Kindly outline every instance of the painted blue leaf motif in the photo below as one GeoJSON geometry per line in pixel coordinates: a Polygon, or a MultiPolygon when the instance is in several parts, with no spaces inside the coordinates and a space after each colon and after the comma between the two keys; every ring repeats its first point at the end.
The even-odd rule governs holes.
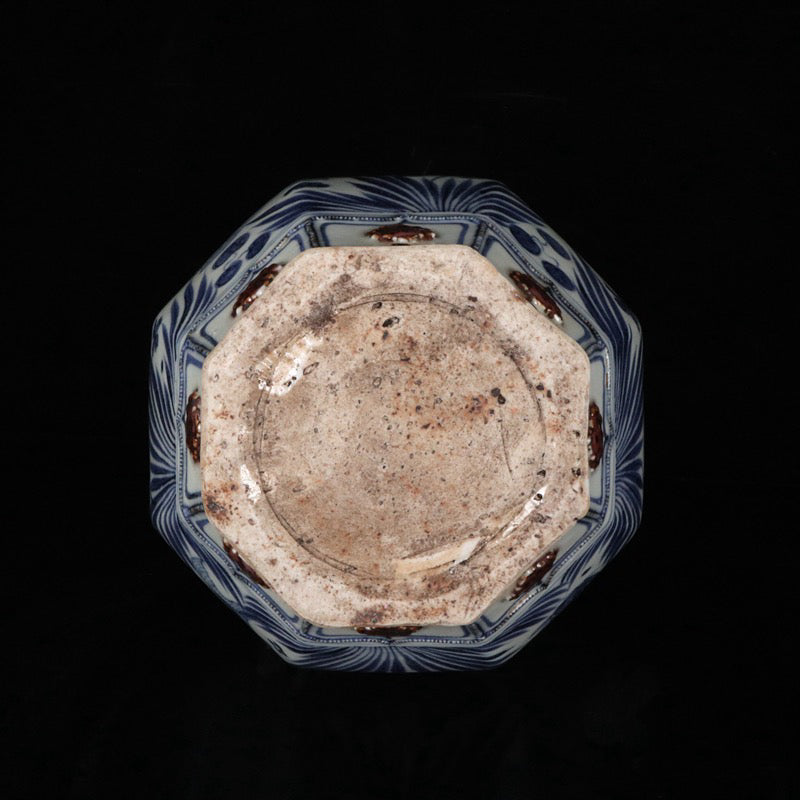
{"type": "Polygon", "coordinates": [[[226,268],[216,281],[216,286],[219,287],[226,285],[235,275],[241,266],[242,262],[241,260],[236,260],[226,268]]]}
{"type": "Polygon", "coordinates": [[[184,309],[181,319],[185,319],[188,313],[191,309],[194,298],[194,288],[192,284],[188,283],[185,288],[183,297],[184,309]]]}
{"type": "Polygon", "coordinates": [[[270,236],[270,232],[266,232],[261,234],[253,240],[248,248],[246,255],[247,259],[253,259],[263,249],[270,236]]]}
{"type": "Polygon", "coordinates": [[[446,208],[450,208],[448,204],[451,198],[450,196],[454,189],[455,185],[455,181],[453,178],[449,178],[444,184],[441,189],[441,196],[442,206],[446,208]]]}
{"type": "Polygon", "coordinates": [[[536,229],[554,251],[567,260],[571,260],[571,257],[562,244],[551,235],[541,228],[536,229]]]}
{"type": "MultiPolygon", "coordinates": [[[[236,253],[249,239],[249,233],[245,233],[237,238],[229,245],[225,249],[216,259],[213,265],[213,269],[218,269],[225,261],[236,253]]],[[[218,283],[217,285],[222,285],[218,283]]]]}
{"type": "Polygon", "coordinates": [[[511,224],[509,228],[514,236],[521,245],[524,248],[537,255],[541,253],[541,248],[537,241],[529,234],[524,230],[516,225],[511,224]]]}
{"type": "Polygon", "coordinates": [[[557,284],[568,290],[575,290],[575,286],[571,279],[567,275],[559,266],[545,260],[542,260],[541,264],[557,284]]]}
{"type": "Polygon", "coordinates": [[[172,303],[170,307],[170,329],[174,329],[176,325],[180,308],[179,309],[178,299],[174,298],[172,303]]]}
{"type": "Polygon", "coordinates": [[[284,193],[284,197],[290,193],[294,193],[302,189],[315,188],[327,188],[329,184],[319,181],[301,181],[291,185],[284,193]]]}

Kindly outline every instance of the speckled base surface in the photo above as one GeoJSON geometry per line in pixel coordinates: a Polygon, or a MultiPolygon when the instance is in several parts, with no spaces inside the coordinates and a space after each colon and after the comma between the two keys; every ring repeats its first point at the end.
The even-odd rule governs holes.
{"type": "Polygon", "coordinates": [[[330,626],[383,626],[470,623],[589,509],[586,428],[589,398],[589,363],[584,350],[537,309],[482,256],[466,246],[421,244],[408,247],[330,247],[309,249],[293,259],[249,305],[203,366],[201,461],[205,510],[239,559],[309,621],[330,626]]]}

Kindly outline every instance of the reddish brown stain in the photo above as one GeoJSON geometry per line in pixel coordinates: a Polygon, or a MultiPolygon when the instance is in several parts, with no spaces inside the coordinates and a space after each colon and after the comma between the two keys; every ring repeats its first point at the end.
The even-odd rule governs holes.
{"type": "Polygon", "coordinates": [[[227,506],[217,501],[216,496],[212,494],[206,494],[203,499],[206,510],[211,515],[222,519],[223,521],[228,519],[228,514],[229,514],[227,506]]]}
{"type": "Polygon", "coordinates": [[[195,389],[189,396],[186,410],[185,431],[187,448],[194,462],[199,462],[201,441],[200,432],[200,413],[201,409],[199,392],[195,389]]]}
{"type": "Polygon", "coordinates": [[[422,227],[401,223],[382,226],[368,231],[366,235],[378,241],[399,243],[423,241],[430,241],[435,238],[435,234],[432,230],[422,227]]]}
{"type": "Polygon", "coordinates": [[[353,617],[352,622],[353,626],[357,628],[360,626],[371,628],[380,624],[385,615],[386,607],[374,607],[361,610],[353,617]]]}
{"type": "Polygon", "coordinates": [[[551,569],[555,561],[558,550],[550,550],[541,556],[533,565],[531,569],[518,580],[513,589],[509,599],[514,599],[526,592],[539,582],[551,569]]]}
{"type": "Polygon", "coordinates": [[[595,469],[599,464],[603,454],[604,448],[604,437],[602,423],[602,418],[598,406],[593,400],[589,407],[588,439],[589,455],[589,465],[590,469],[595,469]]]}
{"type": "Polygon", "coordinates": [[[258,275],[248,284],[238,297],[232,309],[231,316],[235,317],[244,312],[255,300],[259,291],[270,284],[282,268],[282,265],[276,264],[271,264],[260,271],[258,275]]]}
{"type": "Polygon", "coordinates": [[[546,290],[527,274],[513,269],[510,273],[511,278],[528,301],[534,303],[538,303],[544,308],[544,312],[547,317],[557,321],[561,321],[562,317],[558,306],[546,290]]]}
{"type": "Polygon", "coordinates": [[[253,580],[266,588],[270,588],[269,584],[264,581],[258,574],[241,556],[235,546],[224,540],[223,541],[224,549],[235,564],[249,577],[253,580]]]}
{"type": "Polygon", "coordinates": [[[384,627],[368,626],[356,626],[355,629],[358,633],[367,635],[388,637],[392,638],[410,635],[421,628],[423,626],[388,626],[384,627]]]}
{"type": "Polygon", "coordinates": [[[483,395],[476,396],[471,396],[465,406],[465,411],[469,414],[483,414],[486,410],[488,403],[488,399],[483,395]]]}

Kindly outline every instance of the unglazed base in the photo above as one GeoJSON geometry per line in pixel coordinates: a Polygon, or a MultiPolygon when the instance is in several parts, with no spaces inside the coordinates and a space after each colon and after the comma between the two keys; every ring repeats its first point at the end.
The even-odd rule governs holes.
{"type": "Polygon", "coordinates": [[[203,366],[201,466],[205,509],[238,559],[309,621],[327,626],[383,626],[467,623],[475,618],[555,543],[589,508],[586,436],[589,396],[589,362],[583,350],[533,305],[480,254],[459,245],[416,245],[409,247],[331,247],[306,250],[285,266],[246,308],[203,366]]]}

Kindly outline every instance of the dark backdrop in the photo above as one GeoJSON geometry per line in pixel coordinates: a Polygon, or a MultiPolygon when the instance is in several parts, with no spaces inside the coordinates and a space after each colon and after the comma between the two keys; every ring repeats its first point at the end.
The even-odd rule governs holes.
{"type": "Polygon", "coordinates": [[[767,4],[744,16],[620,2],[588,10],[496,4],[439,15],[415,5],[320,11],[310,7],[159,10],[103,3],[93,13],[39,11],[9,30],[7,127],[18,136],[5,154],[18,179],[8,191],[7,274],[5,358],[12,411],[3,435],[16,479],[6,505],[6,659],[13,669],[5,703],[8,796],[27,797],[49,788],[55,797],[419,797],[552,798],[790,797],[794,791],[791,703],[794,567],[787,548],[796,535],[797,452],[792,352],[798,137],[790,122],[798,94],[798,13],[767,4]],[[151,319],[243,220],[283,187],[300,178],[361,174],[449,174],[499,178],[520,195],[601,273],[641,318],[646,350],[646,494],[644,520],[636,537],[578,600],[509,664],[492,673],[409,676],[326,674],[287,667],[189,572],[149,525],[147,488],[146,377],[151,319]]]}

